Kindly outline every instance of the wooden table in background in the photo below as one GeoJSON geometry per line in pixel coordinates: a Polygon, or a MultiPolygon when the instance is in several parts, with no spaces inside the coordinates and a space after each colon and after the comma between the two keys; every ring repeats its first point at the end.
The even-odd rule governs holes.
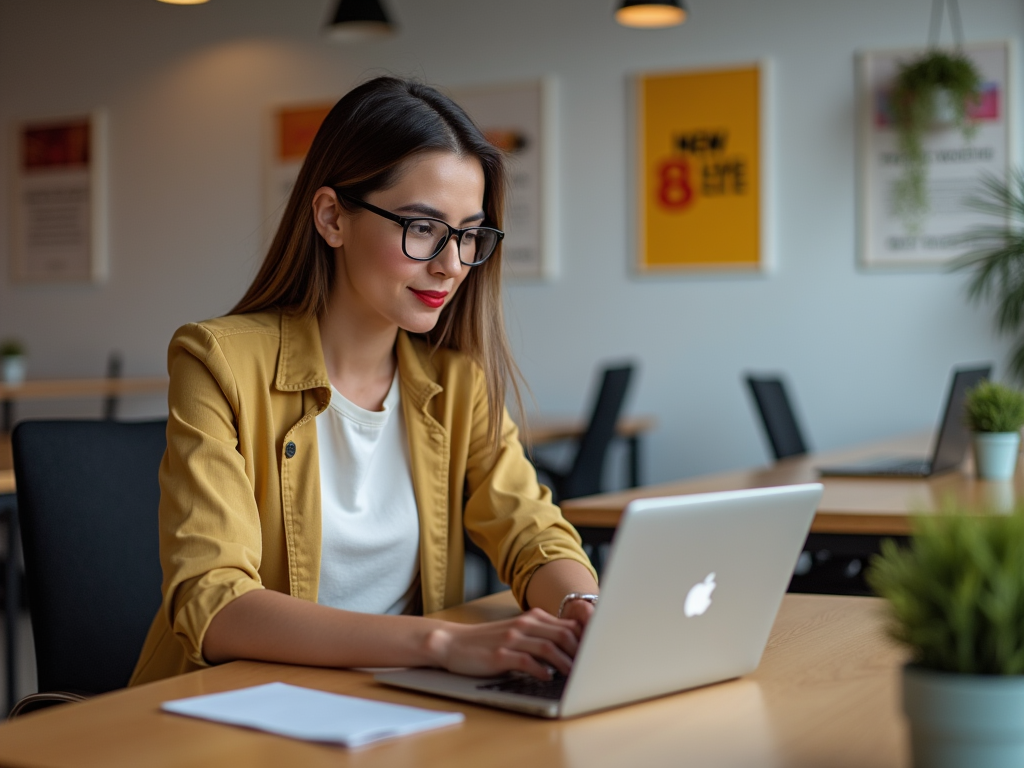
{"type": "Polygon", "coordinates": [[[146,394],[166,391],[168,384],[167,377],[141,377],[135,378],[60,379],[48,380],[27,380],[21,384],[14,386],[0,382],[0,400],[3,412],[0,422],[0,432],[9,432],[13,423],[13,403],[20,400],[53,399],[69,399],[87,397],[105,397],[135,394],[146,394]]]}
{"type": "MultiPolygon", "coordinates": [[[[567,721],[550,721],[378,686],[367,673],[248,662],[234,663],[36,713],[0,726],[0,764],[25,768],[73,766],[225,768],[229,766],[406,766],[455,768],[485,766],[596,768],[610,767],[699,765],[703,768],[762,766],[807,766],[895,768],[907,765],[906,734],[898,703],[899,667],[905,656],[883,634],[880,600],[868,598],[786,595],[759,669],[745,678],[567,721]],[[466,721],[461,725],[354,750],[303,742],[159,712],[163,701],[279,681],[334,692],[440,710],[465,712],[466,721]]],[[[507,592],[441,613],[442,617],[465,622],[490,621],[518,612],[507,592]]]]}
{"type": "MultiPolygon", "coordinates": [[[[539,417],[527,419],[527,426],[521,433],[521,439],[524,444],[532,446],[539,446],[565,440],[579,440],[587,430],[588,422],[577,419],[539,417]]],[[[631,487],[636,487],[641,484],[640,469],[640,440],[644,434],[655,428],[656,420],[651,416],[642,415],[622,418],[616,423],[616,437],[626,441],[628,449],[628,474],[631,487]]]]}
{"type": "Polygon", "coordinates": [[[967,509],[979,512],[1008,510],[1018,500],[1024,499],[1024,477],[1019,468],[1012,481],[984,481],[976,479],[969,460],[961,470],[921,479],[818,477],[817,467],[888,455],[928,455],[931,440],[927,434],[887,440],[847,450],[789,458],[766,467],[731,472],[563,501],[561,505],[564,516],[576,526],[592,528],[615,528],[628,501],[638,498],[818,482],[824,485],[824,494],[811,527],[811,533],[848,535],[899,536],[911,533],[911,517],[916,513],[933,513],[940,509],[945,500],[952,499],[967,509]]]}
{"type": "Polygon", "coordinates": [[[0,433],[0,495],[11,494],[15,493],[15,485],[13,467],[13,461],[10,438],[10,435],[6,433],[0,433]]]}

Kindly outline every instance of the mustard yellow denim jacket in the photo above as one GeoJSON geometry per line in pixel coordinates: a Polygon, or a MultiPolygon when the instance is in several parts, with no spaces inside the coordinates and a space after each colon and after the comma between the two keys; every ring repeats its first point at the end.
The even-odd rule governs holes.
{"type": "MultiPolygon", "coordinates": [[[[315,417],[329,405],[330,389],[316,321],[285,313],[267,312],[225,317],[180,328],[173,337],[167,354],[170,379],[167,448],[160,469],[160,552],[163,575],[163,604],[151,626],[130,684],[139,684],[208,666],[202,655],[203,637],[213,617],[229,602],[251,590],[272,589],[314,602],[317,598],[321,550],[321,502],[315,417]]],[[[396,343],[402,405],[409,443],[411,473],[420,522],[421,605],[427,614],[463,601],[464,530],[488,555],[522,606],[532,572],[549,561],[568,558],[590,567],[575,531],[563,518],[523,454],[514,423],[505,415],[500,451],[494,452],[487,436],[487,396],[482,370],[464,354],[442,349],[431,355],[423,341],[400,332],[396,343]]]]}

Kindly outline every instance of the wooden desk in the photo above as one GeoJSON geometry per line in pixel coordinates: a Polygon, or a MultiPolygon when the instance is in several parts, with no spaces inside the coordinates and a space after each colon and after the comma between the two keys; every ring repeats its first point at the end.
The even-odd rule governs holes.
{"type": "Polygon", "coordinates": [[[38,399],[69,399],[83,397],[107,397],[134,394],[145,394],[166,391],[168,384],[167,377],[141,377],[137,378],[122,378],[27,380],[21,384],[14,386],[0,382],[0,400],[3,412],[0,432],[9,432],[13,423],[13,405],[15,401],[38,399]]]}
{"type": "MultiPolygon", "coordinates": [[[[577,440],[584,435],[588,422],[577,419],[535,417],[527,420],[526,429],[521,430],[521,438],[524,445],[537,446],[565,440],[577,440]]],[[[626,440],[628,448],[628,472],[631,487],[641,486],[640,467],[640,438],[656,426],[656,420],[651,416],[642,415],[622,418],[616,423],[616,437],[626,440]]]]}
{"type": "Polygon", "coordinates": [[[902,535],[910,534],[910,519],[913,514],[936,512],[947,497],[955,500],[968,509],[980,512],[987,510],[1005,511],[1024,496],[1024,479],[1019,466],[1013,481],[982,481],[975,478],[969,460],[962,471],[948,473],[925,479],[819,477],[815,468],[827,464],[837,464],[882,455],[927,455],[931,440],[927,434],[892,439],[847,450],[790,458],[767,467],[732,472],[612,493],[567,500],[561,504],[564,516],[575,525],[593,528],[615,528],[628,501],[637,498],[784,485],[820,481],[824,486],[824,494],[811,528],[811,533],[832,534],[902,535]]]}
{"type": "MultiPolygon", "coordinates": [[[[37,713],[0,726],[0,764],[26,768],[72,766],[225,768],[229,766],[393,766],[446,767],[508,766],[518,768],[699,765],[703,768],[763,766],[807,766],[895,768],[907,765],[906,735],[898,703],[898,669],[904,655],[882,635],[879,601],[869,598],[786,595],[760,668],[747,678],[563,722],[548,721],[378,686],[366,673],[244,662],[239,662],[37,713]],[[318,745],[158,712],[162,701],[275,681],[434,709],[464,711],[467,721],[457,726],[355,750],[318,745]]],[[[446,612],[448,618],[464,621],[494,620],[516,613],[507,592],[446,612]]]]}

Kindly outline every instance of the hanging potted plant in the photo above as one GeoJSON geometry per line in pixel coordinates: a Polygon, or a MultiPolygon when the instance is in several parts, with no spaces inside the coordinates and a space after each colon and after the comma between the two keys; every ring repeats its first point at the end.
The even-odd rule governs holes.
{"type": "Polygon", "coordinates": [[[940,127],[955,126],[968,139],[975,128],[968,112],[980,95],[981,78],[973,62],[960,51],[948,52],[933,47],[919,57],[903,63],[898,70],[890,96],[893,117],[899,148],[904,158],[905,167],[903,175],[895,184],[893,201],[894,209],[911,231],[916,230],[928,209],[926,153],[924,149],[924,138],[928,132],[940,127]]]}
{"type": "Polygon", "coordinates": [[[909,722],[914,767],[919,768],[950,768],[954,766],[1024,766],[1024,514],[976,516],[948,508],[941,515],[917,518],[909,548],[900,548],[890,540],[883,541],[882,554],[873,561],[867,573],[868,584],[888,602],[890,636],[911,650],[911,659],[902,672],[903,708],[909,722]]]}

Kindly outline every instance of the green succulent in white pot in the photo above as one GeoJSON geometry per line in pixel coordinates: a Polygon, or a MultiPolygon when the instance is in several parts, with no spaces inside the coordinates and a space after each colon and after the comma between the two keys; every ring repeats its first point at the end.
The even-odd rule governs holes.
{"type": "Polygon", "coordinates": [[[903,710],[909,721],[914,768],[1004,768],[1024,766],[1024,514],[1021,510],[1009,515],[977,515],[948,505],[942,514],[916,518],[909,547],[898,547],[891,539],[883,542],[881,555],[873,560],[866,574],[868,583],[887,603],[890,636],[910,650],[911,658],[902,673],[903,710]]]}
{"type": "Polygon", "coordinates": [[[21,384],[25,380],[26,364],[26,352],[23,344],[15,339],[8,339],[0,342],[0,380],[11,385],[21,384]]]}
{"type": "Polygon", "coordinates": [[[1006,480],[1012,477],[1017,467],[1020,443],[1020,430],[1024,423],[1024,393],[1011,387],[988,381],[983,381],[967,393],[965,404],[965,416],[973,435],[975,466],[978,477],[987,480],[1006,480]]]}

